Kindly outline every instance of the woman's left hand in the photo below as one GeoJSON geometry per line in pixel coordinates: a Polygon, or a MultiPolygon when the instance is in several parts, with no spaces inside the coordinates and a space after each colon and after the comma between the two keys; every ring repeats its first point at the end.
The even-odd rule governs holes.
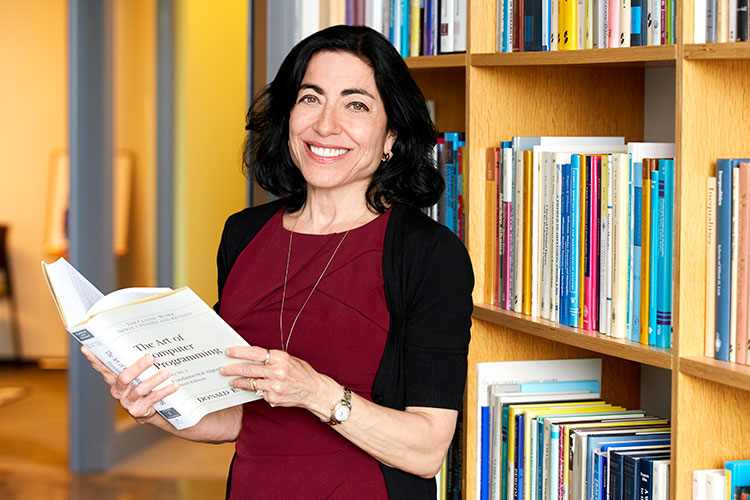
{"type": "Polygon", "coordinates": [[[272,406],[302,407],[310,411],[323,421],[330,417],[330,404],[340,399],[341,386],[332,379],[314,370],[310,364],[281,350],[270,350],[256,346],[237,346],[226,349],[225,353],[232,358],[253,361],[257,363],[239,363],[226,365],[220,369],[223,376],[240,376],[230,382],[230,386],[251,391],[257,391],[272,406]]]}

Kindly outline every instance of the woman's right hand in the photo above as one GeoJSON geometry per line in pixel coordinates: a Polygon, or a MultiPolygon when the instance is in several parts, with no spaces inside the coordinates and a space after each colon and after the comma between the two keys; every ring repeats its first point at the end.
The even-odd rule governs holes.
{"type": "Polygon", "coordinates": [[[161,427],[166,421],[153,407],[158,401],[175,392],[179,386],[173,382],[160,389],[153,389],[169,378],[169,373],[166,369],[162,369],[149,378],[136,385],[132,385],[133,381],[138,377],[148,368],[153,365],[155,360],[153,356],[149,355],[144,356],[117,375],[105,365],[86,347],[82,346],[80,350],[95,370],[101,374],[105,382],[109,385],[111,394],[130,415],[141,424],[148,423],[161,427]]]}

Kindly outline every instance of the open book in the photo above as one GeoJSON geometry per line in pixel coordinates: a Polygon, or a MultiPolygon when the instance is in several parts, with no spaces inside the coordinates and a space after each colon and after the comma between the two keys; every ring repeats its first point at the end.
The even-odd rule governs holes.
{"type": "Polygon", "coordinates": [[[258,399],[256,393],[229,387],[230,378],[218,373],[221,366],[238,361],[223,354],[226,347],[249,344],[188,287],[175,290],[167,288],[128,288],[115,291],[105,296],[64,259],[60,258],[52,264],[42,263],[42,270],[66,330],[90,350],[117,375],[145,354],[152,354],[156,359],[155,364],[143,373],[144,379],[156,373],[158,369],[167,368],[171,376],[160,388],[173,381],[180,385],[178,390],[157,403],[154,408],[177,429],[183,429],[194,425],[208,413],[258,399]]]}

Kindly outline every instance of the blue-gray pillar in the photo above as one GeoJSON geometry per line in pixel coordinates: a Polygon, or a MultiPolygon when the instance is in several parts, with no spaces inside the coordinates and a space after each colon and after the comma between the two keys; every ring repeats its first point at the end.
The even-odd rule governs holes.
{"type": "MultiPolygon", "coordinates": [[[[113,155],[112,130],[112,11],[111,0],[69,0],[69,120],[70,196],[69,224],[70,262],[105,294],[115,287],[115,263],[112,246],[112,159],[113,155]]],[[[71,338],[68,379],[69,387],[69,410],[70,470],[76,473],[104,470],[110,465],[114,428],[114,404],[105,385],[99,376],[80,353],[78,342],[71,338]]]]}
{"type": "Polygon", "coordinates": [[[174,262],[174,92],[174,13],[173,0],[158,0],[157,15],[157,233],[156,237],[157,247],[156,268],[158,286],[173,286],[174,262]]]}

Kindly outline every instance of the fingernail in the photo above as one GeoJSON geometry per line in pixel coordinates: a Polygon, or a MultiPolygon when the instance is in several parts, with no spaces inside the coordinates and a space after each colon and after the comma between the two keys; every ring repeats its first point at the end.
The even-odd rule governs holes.
{"type": "Polygon", "coordinates": [[[219,370],[220,374],[224,375],[225,369],[226,368],[222,367],[219,370]]]}
{"type": "Polygon", "coordinates": [[[225,349],[225,353],[227,356],[231,356],[233,352],[232,348],[230,347],[225,349]]]}

